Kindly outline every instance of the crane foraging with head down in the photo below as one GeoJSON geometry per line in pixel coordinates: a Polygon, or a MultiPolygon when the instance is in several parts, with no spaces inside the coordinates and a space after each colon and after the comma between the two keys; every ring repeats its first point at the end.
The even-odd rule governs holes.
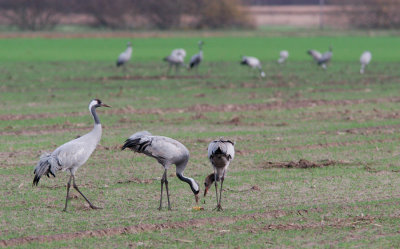
{"type": "Polygon", "coordinates": [[[372,58],[372,55],[370,51],[366,51],[361,55],[360,60],[361,65],[360,74],[363,74],[366,66],[369,64],[372,58]]]}
{"type": "Polygon", "coordinates": [[[98,209],[98,207],[94,206],[79,189],[75,182],[75,174],[79,167],[81,167],[89,158],[95,149],[101,138],[102,133],[102,129],[100,121],[96,113],[96,108],[101,107],[111,107],[101,102],[99,99],[93,99],[89,105],[89,109],[94,120],[94,128],[88,133],[78,138],[63,144],[51,153],[47,153],[43,154],[34,170],[35,177],[34,175],[33,185],[38,185],[41,178],[44,175],[50,176],[51,175],[55,177],[56,172],[61,170],[70,172],[70,177],[67,186],[67,192],[64,211],[67,211],[67,207],[69,196],[69,192],[71,185],[71,181],[73,182],[73,186],[84,198],[88,203],[92,209],[98,209]]]}
{"type": "Polygon", "coordinates": [[[128,41],[126,50],[120,54],[117,60],[116,65],[118,67],[123,65],[127,63],[131,58],[132,50],[132,45],[130,41],[129,43],[128,41]]]}
{"type": "Polygon", "coordinates": [[[234,147],[235,143],[229,140],[224,140],[221,138],[210,143],[208,147],[208,157],[214,169],[214,173],[208,175],[205,179],[205,185],[204,198],[213,182],[215,183],[217,206],[217,211],[223,210],[221,204],[223,185],[227,170],[230,164],[234,157],[235,152],[234,147]],[[218,196],[218,191],[217,182],[221,182],[219,197],[218,196]]]}
{"type": "Polygon", "coordinates": [[[172,67],[175,66],[175,72],[178,73],[178,70],[180,66],[185,66],[184,61],[184,60],[186,56],[186,52],[184,49],[180,48],[181,49],[176,49],[172,50],[171,54],[163,59],[164,61],[168,62],[169,65],[168,70],[168,75],[170,72],[172,67]]]}
{"type": "Polygon", "coordinates": [[[254,69],[258,69],[261,77],[265,77],[265,73],[262,69],[260,61],[257,58],[248,56],[243,56],[241,62],[239,62],[243,65],[247,65],[251,68],[254,69]]]}
{"type": "Polygon", "coordinates": [[[284,50],[280,52],[280,58],[278,59],[278,63],[281,64],[285,62],[289,56],[289,52],[285,50],[284,50]]]}
{"type": "Polygon", "coordinates": [[[167,176],[167,171],[172,164],[176,164],[176,176],[182,181],[188,183],[195,197],[196,204],[199,199],[198,195],[200,190],[197,182],[192,178],[184,176],[183,173],[189,160],[189,151],[183,144],[173,139],[162,136],[154,136],[145,130],[134,134],[127,139],[121,149],[122,150],[128,148],[138,153],[142,153],[157,160],[164,168],[164,172],[161,181],[161,190],[159,210],[162,209],[163,185],[165,184],[167,195],[168,205],[168,209],[171,210],[167,176]]]}

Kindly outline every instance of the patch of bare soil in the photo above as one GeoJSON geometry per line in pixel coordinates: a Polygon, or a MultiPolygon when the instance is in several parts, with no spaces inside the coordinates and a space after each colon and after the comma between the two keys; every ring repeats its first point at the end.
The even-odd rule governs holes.
{"type": "Polygon", "coordinates": [[[135,183],[142,184],[150,184],[156,179],[141,179],[134,177],[133,178],[125,180],[120,180],[116,182],[119,184],[135,183]]]}
{"type": "Polygon", "coordinates": [[[311,162],[305,159],[301,159],[297,162],[292,162],[294,161],[286,162],[267,162],[265,166],[263,167],[268,168],[304,168],[302,169],[309,168],[317,168],[330,166],[334,166],[337,162],[329,160],[325,160],[318,162],[311,162]]]}
{"type": "Polygon", "coordinates": [[[269,224],[261,228],[250,228],[251,233],[257,233],[261,231],[278,230],[285,230],[283,231],[292,230],[297,230],[312,229],[328,227],[339,228],[349,227],[354,228],[371,224],[374,222],[375,218],[371,216],[354,216],[356,217],[343,218],[327,219],[325,218],[322,222],[298,223],[274,224],[269,224]]]}

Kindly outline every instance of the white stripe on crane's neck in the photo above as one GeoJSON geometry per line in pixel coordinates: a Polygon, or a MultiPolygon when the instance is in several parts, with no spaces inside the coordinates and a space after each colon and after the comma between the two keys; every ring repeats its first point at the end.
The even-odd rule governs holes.
{"type": "Polygon", "coordinates": [[[189,177],[185,177],[183,174],[179,173],[177,173],[177,177],[182,181],[187,182],[190,186],[192,190],[195,194],[198,194],[199,190],[199,186],[195,180],[189,177]]]}
{"type": "Polygon", "coordinates": [[[96,100],[92,100],[89,105],[89,110],[91,113],[94,119],[95,125],[100,125],[100,121],[97,115],[96,110],[96,106],[98,103],[98,101],[96,100]]]}

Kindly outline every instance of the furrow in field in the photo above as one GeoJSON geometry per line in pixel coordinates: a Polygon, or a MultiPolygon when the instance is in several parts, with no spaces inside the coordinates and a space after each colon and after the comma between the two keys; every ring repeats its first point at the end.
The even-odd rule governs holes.
{"type": "MultiPolygon", "coordinates": [[[[304,108],[322,106],[343,106],[361,104],[393,103],[400,102],[400,97],[390,97],[388,98],[366,99],[344,100],[326,100],[322,99],[318,100],[280,100],[267,103],[243,104],[224,104],[215,106],[207,104],[198,104],[183,108],[159,108],[137,109],[132,107],[120,108],[104,111],[108,114],[152,114],[175,113],[185,113],[218,112],[229,112],[252,111],[267,110],[288,109],[304,108]]],[[[61,117],[82,116],[87,115],[87,112],[73,112],[69,113],[50,113],[28,114],[10,114],[0,115],[0,120],[16,120],[39,119],[61,117]]]]}

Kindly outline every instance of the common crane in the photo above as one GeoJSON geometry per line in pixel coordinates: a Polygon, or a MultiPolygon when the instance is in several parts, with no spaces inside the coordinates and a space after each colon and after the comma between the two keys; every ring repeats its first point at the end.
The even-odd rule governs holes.
{"type": "Polygon", "coordinates": [[[367,51],[363,52],[363,53],[360,58],[361,67],[360,72],[362,74],[364,74],[365,67],[369,64],[372,58],[372,55],[370,51],[367,51]]]}
{"type": "Polygon", "coordinates": [[[284,50],[280,52],[280,58],[278,59],[278,63],[281,64],[285,62],[289,56],[289,52],[285,50],[284,50]]]}
{"type": "Polygon", "coordinates": [[[184,61],[184,60],[186,56],[186,52],[185,50],[180,48],[181,49],[174,49],[169,56],[165,57],[163,60],[169,63],[168,71],[168,75],[170,72],[172,67],[175,66],[175,72],[177,73],[180,66],[185,66],[184,61]]]}
{"type": "Polygon", "coordinates": [[[202,47],[204,43],[203,41],[199,41],[198,44],[199,49],[199,53],[196,54],[192,56],[189,64],[189,68],[191,69],[196,67],[198,70],[198,67],[202,61],[203,59],[203,54],[202,47]]]}
{"type": "Polygon", "coordinates": [[[242,65],[247,65],[251,68],[253,69],[255,68],[259,70],[260,74],[261,77],[265,77],[265,73],[262,69],[260,62],[257,58],[253,57],[245,56],[243,56],[241,62],[242,65]]]}
{"type": "Polygon", "coordinates": [[[128,41],[126,50],[120,54],[116,63],[117,68],[118,67],[123,65],[127,63],[131,58],[132,50],[132,46],[130,41],[129,43],[128,41]]]}
{"type": "Polygon", "coordinates": [[[110,107],[98,99],[93,99],[89,105],[89,110],[94,120],[94,128],[88,133],[80,137],[63,144],[52,152],[43,154],[34,170],[35,177],[34,175],[33,185],[38,185],[39,181],[43,175],[47,175],[49,177],[51,175],[55,177],[57,171],[69,171],[70,177],[67,186],[67,193],[65,202],[65,206],[63,211],[67,211],[67,207],[69,196],[69,192],[71,185],[71,181],[73,182],[73,186],[82,196],[88,203],[92,209],[98,209],[98,207],[94,206],[79,189],[75,182],[75,174],[79,167],[81,167],[89,158],[95,149],[101,138],[102,132],[102,127],[99,119],[96,113],[96,108],[101,107],[110,107]]]}
{"type": "Polygon", "coordinates": [[[161,181],[161,190],[159,211],[162,209],[163,186],[165,182],[168,204],[168,209],[171,210],[167,176],[167,171],[172,164],[176,164],[176,174],[179,179],[189,184],[190,187],[195,196],[196,204],[199,199],[198,195],[200,190],[197,182],[192,178],[184,176],[183,173],[189,160],[189,151],[183,144],[173,139],[162,136],[154,136],[150,133],[146,131],[142,131],[134,134],[127,139],[121,149],[122,150],[128,148],[138,153],[142,153],[157,160],[164,168],[164,172],[161,181]]]}
{"type": "Polygon", "coordinates": [[[221,138],[210,143],[208,147],[208,157],[214,169],[214,173],[208,175],[205,179],[205,185],[204,198],[213,182],[215,183],[217,206],[217,211],[223,210],[221,204],[223,185],[227,170],[231,162],[234,158],[235,153],[234,148],[235,143],[229,140],[225,140],[221,138]],[[218,196],[218,192],[217,183],[219,180],[221,183],[219,197],[218,196]]]}

